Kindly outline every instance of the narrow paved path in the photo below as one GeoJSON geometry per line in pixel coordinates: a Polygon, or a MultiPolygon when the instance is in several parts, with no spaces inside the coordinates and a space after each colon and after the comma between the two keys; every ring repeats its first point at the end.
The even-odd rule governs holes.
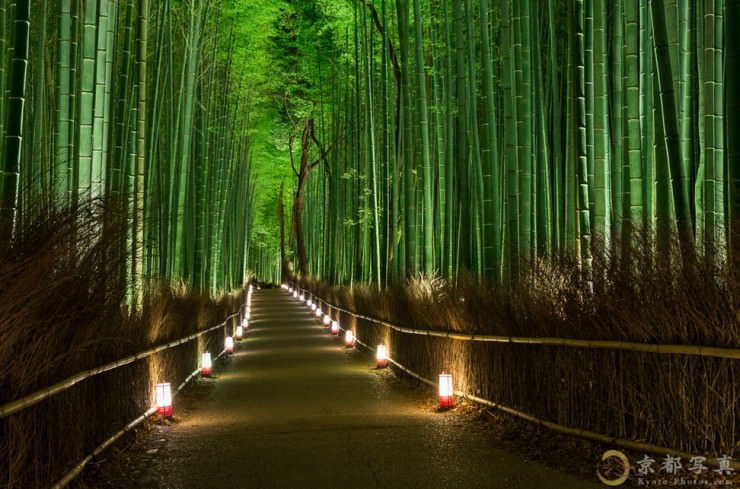
{"type": "Polygon", "coordinates": [[[493,441],[456,421],[455,417],[421,408],[413,398],[387,381],[387,373],[378,372],[368,355],[345,351],[340,340],[328,335],[308,310],[279,290],[259,290],[254,294],[250,329],[246,341],[241,342],[233,358],[220,370],[213,390],[191,415],[168,430],[167,439],[143,472],[129,476],[128,483],[141,488],[247,488],[266,489],[397,488],[574,489],[603,487],[543,466],[493,447],[493,441]]]}

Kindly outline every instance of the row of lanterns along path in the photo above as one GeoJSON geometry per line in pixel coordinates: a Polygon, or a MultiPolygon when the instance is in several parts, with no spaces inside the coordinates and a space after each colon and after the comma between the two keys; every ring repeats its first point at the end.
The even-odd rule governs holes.
{"type": "MultiPolygon", "coordinates": [[[[251,318],[251,303],[254,287],[250,284],[248,290],[246,303],[244,308],[244,312],[239,323],[235,329],[233,336],[226,336],[224,340],[224,350],[217,356],[230,355],[234,353],[235,342],[242,340],[249,326],[249,322],[251,318]]],[[[166,418],[172,417],[173,410],[171,384],[168,382],[157,383],[155,390],[155,400],[157,413],[166,418]]],[[[210,351],[206,351],[201,353],[199,370],[202,377],[211,377],[213,372],[213,363],[210,351]]]]}
{"type": "MultiPolygon", "coordinates": [[[[284,284],[280,287],[291,294],[293,298],[309,307],[316,318],[321,320],[324,326],[329,329],[331,334],[338,336],[340,328],[342,329],[336,320],[332,320],[329,314],[324,314],[318,305],[310,297],[306,298],[304,294],[300,293],[292,287],[284,284]]],[[[452,379],[452,375],[446,372],[439,374],[439,404],[440,408],[447,409],[454,406],[454,393],[452,379]]],[[[386,368],[389,359],[386,345],[381,344],[376,347],[376,368],[386,368]]],[[[356,340],[354,333],[351,329],[345,329],[344,343],[346,348],[350,348],[354,347],[356,340]]]]}

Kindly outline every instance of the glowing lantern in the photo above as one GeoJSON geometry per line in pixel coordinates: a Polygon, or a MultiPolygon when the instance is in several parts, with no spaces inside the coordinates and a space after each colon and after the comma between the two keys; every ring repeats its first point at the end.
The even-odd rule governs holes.
{"type": "Polygon", "coordinates": [[[245,313],[244,319],[246,320],[250,320],[251,318],[251,313],[249,309],[247,309],[245,313]]]}
{"type": "Polygon", "coordinates": [[[235,338],[238,342],[239,341],[243,338],[243,327],[241,326],[237,326],[235,334],[235,338]]]}
{"type": "Polygon", "coordinates": [[[338,335],[339,331],[339,325],[337,321],[333,321],[331,327],[331,333],[334,335],[338,335]]]}
{"type": "Polygon", "coordinates": [[[172,417],[172,399],[170,383],[160,383],[156,385],[156,407],[159,414],[164,417],[172,417]]]}
{"type": "Polygon", "coordinates": [[[352,330],[347,330],[345,334],[345,346],[347,347],[351,347],[353,346],[355,341],[354,334],[352,330]]]}
{"type": "Polygon", "coordinates": [[[311,299],[310,298],[306,300],[306,305],[309,306],[314,306],[314,305],[311,299]]]}
{"type": "Polygon", "coordinates": [[[296,300],[299,296],[297,291],[293,291],[293,298],[296,298],[296,300]]]}
{"type": "Polygon", "coordinates": [[[452,375],[444,372],[439,375],[439,396],[440,408],[446,408],[454,406],[454,394],[452,380],[452,375]]]}
{"type": "Polygon", "coordinates": [[[318,308],[315,310],[315,314],[316,318],[321,318],[321,317],[323,314],[320,308],[318,308]]]}
{"type": "Polygon", "coordinates": [[[229,354],[233,353],[234,349],[234,340],[231,336],[227,336],[225,339],[225,350],[227,354],[229,354]]]}
{"type": "Polygon", "coordinates": [[[328,327],[331,323],[331,318],[327,313],[323,318],[323,324],[328,327]]]}
{"type": "Polygon", "coordinates": [[[201,375],[205,377],[210,377],[212,374],[212,361],[210,352],[203,352],[201,358],[201,375]]]}
{"type": "Polygon", "coordinates": [[[376,365],[378,368],[382,368],[386,367],[387,363],[387,347],[382,344],[377,346],[376,353],[376,365]]]}
{"type": "Polygon", "coordinates": [[[249,322],[247,318],[244,318],[242,321],[241,326],[243,329],[244,330],[248,329],[249,322]]]}
{"type": "Polygon", "coordinates": [[[314,311],[318,308],[317,307],[316,304],[311,304],[311,310],[314,311]]]}

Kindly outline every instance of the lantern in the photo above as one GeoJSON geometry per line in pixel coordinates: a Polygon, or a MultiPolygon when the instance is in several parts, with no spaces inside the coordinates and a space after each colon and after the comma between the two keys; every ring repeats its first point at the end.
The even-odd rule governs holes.
{"type": "Polygon", "coordinates": [[[159,414],[164,417],[172,417],[172,399],[170,383],[160,383],[156,385],[156,407],[159,414]]]}
{"type": "Polygon", "coordinates": [[[212,361],[210,352],[203,352],[201,358],[201,375],[205,377],[210,377],[212,374],[212,361]]]}
{"type": "Polygon", "coordinates": [[[331,318],[327,313],[323,318],[323,324],[328,327],[331,323],[331,318]]]}
{"type": "Polygon", "coordinates": [[[241,326],[243,329],[244,330],[248,329],[249,322],[247,318],[244,318],[242,321],[241,326]]]}
{"type": "Polygon", "coordinates": [[[311,310],[314,311],[318,308],[317,307],[316,304],[311,304],[311,310]]]}
{"type": "Polygon", "coordinates": [[[347,330],[345,334],[345,346],[347,347],[351,347],[353,346],[355,341],[354,334],[352,330],[347,330]]]}
{"type": "Polygon", "coordinates": [[[382,368],[386,367],[387,363],[387,349],[385,345],[381,344],[377,346],[376,353],[376,368],[382,368]]]}
{"type": "Polygon", "coordinates": [[[305,301],[305,297],[302,293],[299,297],[299,298],[301,302],[305,301]]]}
{"type": "Polygon", "coordinates": [[[227,354],[229,354],[233,353],[234,349],[234,341],[232,337],[228,335],[225,339],[225,350],[227,354]]]}
{"type": "Polygon", "coordinates": [[[250,320],[251,318],[251,313],[249,308],[248,308],[245,313],[244,319],[246,320],[250,320]]]}
{"type": "Polygon", "coordinates": [[[331,325],[331,333],[334,335],[338,335],[339,331],[339,325],[337,321],[333,321],[331,325]]]}
{"type": "Polygon", "coordinates": [[[452,380],[452,375],[445,372],[439,375],[439,396],[440,408],[448,408],[454,406],[454,396],[452,380]]]}
{"type": "Polygon", "coordinates": [[[235,338],[238,342],[239,341],[243,338],[243,327],[241,326],[237,326],[235,334],[235,338]]]}
{"type": "Polygon", "coordinates": [[[320,308],[318,308],[315,310],[315,314],[316,318],[321,318],[321,317],[323,314],[320,308]]]}
{"type": "Polygon", "coordinates": [[[293,291],[293,298],[296,298],[296,300],[299,296],[297,291],[293,291]]]}
{"type": "Polygon", "coordinates": [[[308,306],[312,306],[313,304],[312,300],[310,298],[306,300],[306,305],[308,306]]]}

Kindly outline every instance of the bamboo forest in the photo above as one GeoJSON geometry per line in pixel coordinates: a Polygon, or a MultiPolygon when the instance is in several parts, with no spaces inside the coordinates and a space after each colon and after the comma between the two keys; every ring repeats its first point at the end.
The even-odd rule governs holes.
{"type": "Polygon", "coordinates": [[[412,370],[428,377],[454,370],[457,388],[520,420],[625,450],[625,460],[660,453],[703,458],[722,477],[739,468],[740,426],[740,34],[739,0],[3,0],[0,4],[0,366],[0,487],[48,487],[149,405],[157,379],[169,367],[184,384],[198,349],[219,354],[222,340],[210,326],[228,317],[225,328],[248,318],[254,288],[279,286],[314,297],[339,322],[353,315],[360,341],[389,343],[398,372],[412,370]],[[24,410],[4,408],[72,375],[187,336],[198,340],[110,373],[109,413],[99,419],[88,401],[103,386],[91,381],[24,410]],[[403,327],[469,336],[470,341],[445,340],[403,333],[403,327]],[[86,421],[68,437],[65,418],[70,408],[86,421]],[[49,460],[53,451],[66,451],[65,460],[49,460]],[[39,417],[51,419],[47,428],[34,426],[39,417]],[[379,327],[402,325],[382,334],[379,327]]]}

